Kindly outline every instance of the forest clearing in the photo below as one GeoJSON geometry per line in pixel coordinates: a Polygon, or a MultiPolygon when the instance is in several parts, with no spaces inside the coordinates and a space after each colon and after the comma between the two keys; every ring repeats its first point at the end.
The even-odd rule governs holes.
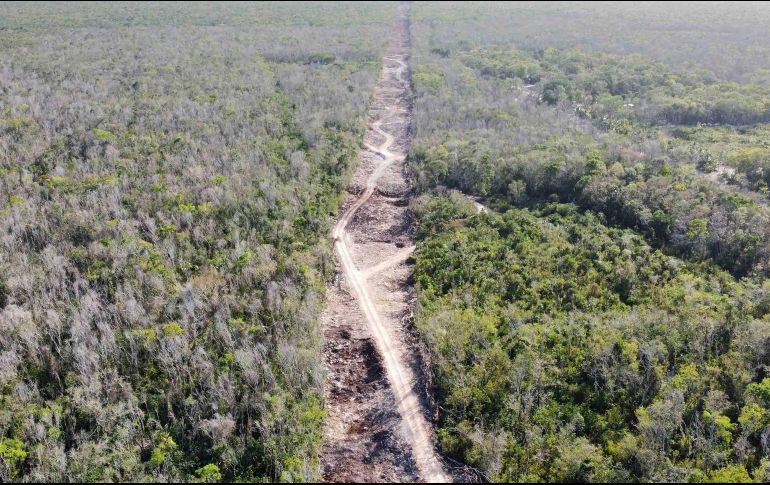
{"type": "Polygon", "coordinates": [[[324,2],[0,2],[0,482],[679,482],[770,482],[770,5],[766,2],[324,2]]]}

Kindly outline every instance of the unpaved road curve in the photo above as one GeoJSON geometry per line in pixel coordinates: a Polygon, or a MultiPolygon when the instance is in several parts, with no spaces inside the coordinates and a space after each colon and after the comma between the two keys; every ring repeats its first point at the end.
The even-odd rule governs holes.
{"type": "MultiPolygon", "coordinates": [[[[398,358],[398,354],[394,349],[394,342],[373,301],[366,276],[356,266],[352,257],[346,228],[361,206],[368,201],[376,189],[378,180],[390,164],[397,161],[403,161],[404,155],[390,151],[394,140],[393,136],[381,128],[380,120],[372,124],[371,129],[384,137],[385,141],[378,146],[367,145],[368,149],[380,155],[382,160],[377,168],[368,179],[365,190],[358,199],[343,215],[334,228],[335,248],[346,276],[353,292],[361,307],[378,350],[384,361],[386,372],[398,405],[399,410],[412,450],[412,454],[422,479],[432,483],[450,481],[435,453],[431,436],[431,428],[425,419],[419,397],[413,391],[414,376],[410,368],[398,358]]],[[[402,82],[406,66],[403,60],[393,56],[385,59],[398,64],[397,71],[397,79],[402,82]]]]}
{"type": "MultiPolygon", "coordinates": [[[[428,482],[447,482],[451,481],[435,451],[432,427],[426,418],[422,400],[416,389],[420,389],[409,346],[405,341],[403,330],[390,302],[404,298],[398,289],[389,294],[390,288],[382,282],[387,279],[396,280],[394,266],[402,265],[414,248],[412,244],[388,245],[391,241],[386,238],[370,242],[370,247],[360,240],[387,227],[395,226],[396,210],[381,209],[385,203],[380,195],[389,184],[404,182],[400,175],[405,155],[409,121],[411,116],[409,98],[411,86],[407,78],[408,68],[406,61],[409,55],[408,22],[406,17],[397,27],[389,55],[384,57],[383,77],[375,92],[373,112],[362,155],[370,164],[359,169],[368,173],[363,189],[347,207],[332,231],[341,276],[360,313],[359,318],[351,317],[350,307],[336,313],[337,326],[332,329],[340,329],[340,320],[365,326],[367,337],[358,340],[371,340],[385,378],[390,406],[395,408],[397,418],[387,421],[384,432],[398,434],[396,448],[405,446],[404,455],[416,472],[416,477],[395,470],[388,478],[403,481],[415,478],[428,482]]],[[[337,480],[355,478],[368,481],[381,481],[387,476],[335,470],[334,460],[341,460],[348,469],[356,466],[348,455],[344,457],[346,448],[354,449],[356,437],[349,438],[351,426],[337,422],[332,439],[344,434],[338,441],[346,443],[325,454],[328,468],[336,471],[324,474],[326,479],[337,480]]],[[[356,405],[342,412],[338,401],[331,420],[356,421],[356,429],[367,429],[379,425],[374,418],[357,416],[356,405]]],[[[339,377],[340,369],[331,369],[337,385],[335,399],[342,397],[355,404],[355,397],[340,392],[345,376],[339,377]]],[[[338,366],[345,360],[337,358],[343,352],[330,341],[333,362],[338,366]]],[[[368,449],[363,460],[377,460],[368,449]]],[[[408,15],[408,9],[399,8],[399,16],[408,15]]],[[[342,334],[325,331],[327,337],[342,334]]],[[[350,330],[346,330],[343,338],[349,338],[350,330]]]]}

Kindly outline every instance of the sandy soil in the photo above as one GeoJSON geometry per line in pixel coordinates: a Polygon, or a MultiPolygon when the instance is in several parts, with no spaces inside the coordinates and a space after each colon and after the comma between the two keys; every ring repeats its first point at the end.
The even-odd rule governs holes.
{"type": "Polygon", "coordinates": [[[451,480],[434,448],[435,439],[428,411],[429,394],[420,354],[409,324],[413,292],[407,283],[411,274],[407,261],[414,248],[408,209],[409,186],[405,177],[403,163],[409,144],[409,126],[411,119],[411,88],[407,63],[410,50],[409,25],[409,5],[401,4],[389,52],[385,57],[382,77],[374,93],[369,125],[359,168],[339,219],[333,230],[338,273],[334,283],[327,291],[327,307],[322,320],[325,340],[324,353],[327,376],[325,396],[328,415],[323,452],[324,479],[328,481],[409,481],[446,482],[451,480]]]}

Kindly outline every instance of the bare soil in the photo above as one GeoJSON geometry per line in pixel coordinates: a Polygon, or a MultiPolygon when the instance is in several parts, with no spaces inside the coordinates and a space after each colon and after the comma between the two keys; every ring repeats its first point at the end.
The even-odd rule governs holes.
{"type": "Polygon", "coordinates": [[[444,482],[452,480],[436,451],[432,422],[437,413],[431,404],[429,383],[418,341],[413,334],[411,315],[414,293],[408,284],[412,272],[406,261],[415,247],[408,205],[410,190],[404,171],[403,162],[410,143],[409,130],[411,119],[411,86],[407,64],[410,51],[408,4],[400,4],[389,52],[385,55],[382,78],[375,90],[361,161],[333,233],[337,264],[337,276],[327,292],[327,306],[322,321],[325,341],[324,358],[327,375],[325,397],[328,414],[322,458],[324,480],[336,482],[444,482]]]}

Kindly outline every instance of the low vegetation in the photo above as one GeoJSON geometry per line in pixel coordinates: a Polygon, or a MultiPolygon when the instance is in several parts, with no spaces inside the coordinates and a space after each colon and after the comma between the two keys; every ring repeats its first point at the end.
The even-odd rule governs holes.
{"type": "MultiPolygon", "coordinates": [[[[433,356],[433,370],[442,414],[439,427],[440,446],[447,454],[474,467],[492,481],[767,481],[769,469],[770,402],[763,397],[768,384],[770,317],[766,305],[770,264],[770,212],[764,166],[767,161],[768,86],[748,54],[741,57],[727,38],[703,32],[698,47],[679,37],[673,21],[641,13],[668,9],[662,5],[596,6],[592,4],[480,6],[472,12],[463,6],[428,3],[415,7],[417,48],[414,72],[416,99],[415,139],[408,165],[421,196],[414,204],[419,240],[414,258],[419,304],[415,323],[433,356]],[[743,68],[727,72],[708,58],[730,56],[743,68]],[[657,43],[676,36],[683,50],[660,51],[657,43]],[[480,199],[490,210],[478,214],[466,194],[480,199]],[[674,63],[683,52],[690,52],[690,64],[674,63]],[[588,29],[602,18],[605,28],[588,29]],[[569,12],[571,22],[558,23],[569,12]]],[[[738,8],[718,20],[709,6],[691,5],[700,26],[704,18],[725,28],[741,14],[738,8]]],[[[750,21],[740,42],[752,43],[752,25],[750,21]]]]}
{"type": "MultiPolygon", "coordinates": [[[[417,247],[411,259],[418,299],[414,324],[427,351],[440,412],[436,431],[441,451],[491,481],[568,482],[770,482],[770,62],[768,6],[689,3],[497,2],[416,2],[413,9],[414,138],[407,162],[413,185],[417,247]]],[[[0,481],[317,481],[324,411],[318,318],[334,263],[328,232],[352,173],[396,7],[391,2],[125,3],[7,3],[0,4],[0,481]]]]}
{"type": "Polygon", "coordinates": [[[324,282],[333,268],[331,246],[326,235],[354,164],[394,5],[254,4],[71,4],[4,4],[0,32],[0,329],[0,481],[129,481],[312,480],[319,476],[318,456],[324,413],[321,400],[320,339],[317,318],[323,302],[324,282]]]}

